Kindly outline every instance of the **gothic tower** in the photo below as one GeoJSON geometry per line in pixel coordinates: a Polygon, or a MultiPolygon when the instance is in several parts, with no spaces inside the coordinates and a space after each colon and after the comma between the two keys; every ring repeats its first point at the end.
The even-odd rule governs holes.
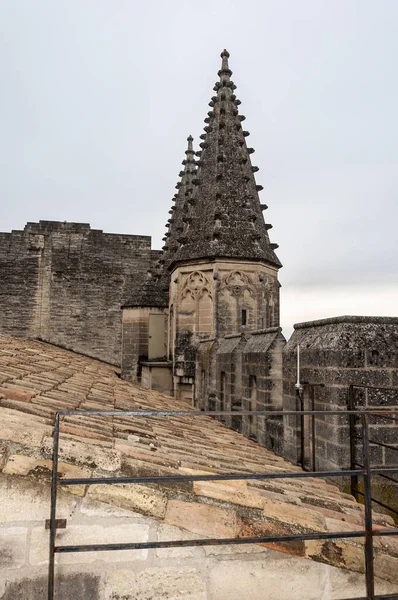
{"type": "Polygon", "coordinates": [[[254,173],[258,171],[258,167],[252,165],[250,155],[255,151],[245,143],[249,133],[241,128],[245,117],[239,114],[240,101],[236,97],[228,61],[229,53],[225,50],[221,53],[222,62],[218,81],[214,87],[215,93],[209,104],[211,108],[205,120],[205,133],[201,135],[200,151],[195,153],[199,160],[194,161],[192,138],[188,138],[189,143],[181,181],[165,241],[163,264],[170,274],[169,303],[169,357],[173,364],[174,392],[177,397],[191,399],[195,374],[195,359],[198,346],[205,340],[221,340],[230,335],[279,327],[279,294],[278,269],[282,266],[275,253],[277,245],[270,242],[268,231],[272,226],[264,222],[262,211],[268,207],[260,203],[259,194],[263,186],[256,184],[254,173]]]}

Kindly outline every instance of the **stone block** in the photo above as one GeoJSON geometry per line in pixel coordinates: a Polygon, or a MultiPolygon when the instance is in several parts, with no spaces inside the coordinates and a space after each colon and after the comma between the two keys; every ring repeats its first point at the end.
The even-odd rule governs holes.
{"type": "MultiPolygon", "coordinates": [[[[3,470],[3,474],[14,475],[30,475],[39,479],[50,481],[51,477],[52,469],[53,464],[51,460],[43,460],[32,457],[21,455],[11,455],[8,460],[3,470]]],[[[61,478],[89,478],[91,473],[89,470],[65,463],[59,461],[58,466],[58,472],[61,478]]],[[[86,487],[85,485],[78,486],[70,486],[63,488],[67,491],[78,496],[84,496],[86,487]]]]}
{"type": "Polygon", "coordinates": [[[0,421],[0,439],[13,442],[23,446],[36,448],[41,446],[43,438],[51,433],[52,427],[26,423],[26,419],[21,418],[19,422],[16,418],[14,421],[9,420],[3,413],[4,408],[2,410],[2,417],[0,421]]]}
{"type": "Polygon", "coordinates": [[[259,555],[255,560],[246,560],[220,561],[210,570],[209,585],[209,600],[241,600],[245,598],[275,600],[289,599],[300,600],[316,600],[329,597],[325,594],[327,583],[324,570],[321,566],[304,559],[286,557],[282,558],[277,553],[267,554],[266,559],[259,555]]]}
{"type": "Polygon", "coordinates": [[[176,526],[209,538],[224,538],[235,537],[237,529],[237,521],[235,512],[233,510],[221,508],[206,504],[184,502],[176,500],[171,500],[168,503],[164,521],[168,524],[176,526]]]}
{"type": "Polygon", "coordinates": [[[120,570],[109,573],[105,579],[105,600],[156,600],[161,598],[165,600],[207,600],[206,588],[205,583],[198,572],[194,568],[168,567],[147,569],[136,574],[130,570],[120,570]]]}
{"type": "MultiPolygon", "coordinates": [[[[157,541],[192,540],[200,538],[203,536],[165,524],[160,524],[157,531],[157,541]]],[[[160,558],[190,558],[195,557],[200,559],[203,555],[203,548],[191,546],[193,547],[182,547],[160,548],[156,549],[156,556],[160,558]]]]}
{"type": "Polygon", "coordinates": [[[318,512],[307,508],[303,508],[294,504],[283,503],[273,500],[269,500],[263,497],[263,508],[265,517],[283,524],[295,525],[299,525],[301,529],[311,531],[326,532],[326,522],[324,516],[318,512]]]}
{"type": "MultiPolygon", "coordinates": [[[[279,536],[295,534],[297,531],[297,526],[282,525],[270,522],[251,519],[243,517],[239,519],[239,528],[238,537],[258,537],[279,536]]],[[[298,556],[305,556],[305,546],[303,541],[291,541],[289,542],[279,541],[277,542],[261,543],[261,546],[265,548],[269,548],[288,554],[298,556]]]]}
{"type": "Polygon", "coordinates": [[[376,553],[374,560],[374,566],[375,576],[384,580],[386,580],[398,586],[398,558],[382,554],[376,553]]]}
{"type": "Polygon", "coordinates": [[[306,555],[313,560],[354,571],[361,573],[365,573],[365,558],[363,546],[352,541],[339,540],[338,538],[326,541],[318,540],[305,541],[306,555]]]}
{"type": "MultiPolygon", "coordinates": [[[[39,522],[43,523],[43,529],[45,521],[50,515],[50,490],[49,486],[32,480],[11,476],[2,475],[0,478],[0,523],[39,522]]],[[[68,518],[73,514],[77,506],[77,500],[72,495],[61,493],[58,494],[57,503],[57,518],[68,518]]]]}
{"type": "Polygon", "coordinates": [[[136,484],[104,485],[96,484],[90,486],[87,496],[89,499],[107,503],[126,509],[135,511],[148,516],[152,516],[160,519],[164,517],[166,511],[167,499],[166,494],[160,490],[136,484]]]}
{"type": "MultiPolygon", "coordinates": [[[[147,542],[149,529],[148,525],[139,523],[127,524],[111,524],[102,526],[97,523],[90,525],[77,525],[67,526],[65,530],[61,529],[57,530],[56,539],[56,545],[104,544],[110,543],[147,542]]],[[[75,564],[89,564],[99,561],[104,561],[108,563],[112,563],[128,561],[141,561],[147,558],[148,550],[139,549],[137,550],[122,550],[76,553],[62,553],[56,554],[56,564],[60,565],[75,564]]],[[[34,528],[31,533],[29,560],[30,564],[35,566],[47,564],[49,549],[49,531],[43,527],[34,528]]]]}
{"type": "Polygon", "coordinates": [[[131,510],[119,508],[113,504],[91,500],[89,496],[85,496],[81,501],[79,508],[79,513],[82,517],[95,518],[102,518],[123,519],[136,520],[141,522],[147,519],[140,514],[131,510]]]}
{"type": "Polygon", "coordinates": [[[25,388],[14,385],[10,385],[8,386],[0,386],[0,396],[7,399],[14,400],[22,402],[30,402],[31,398],[35,395],[36,391],[30,391],[25,388]]]}
{"type": "MultiPolygon", "coordinates": [[[[98,468],[102,470],[113,472],[121,469],[121,455],[119,451],[112,449],[103,448],[89,444],[85,444],[79,441],[63,439],[61,437],[59,443],[59,451],[58,455],[61,460],[68,462],[77,463],[94,470],[98,468]]],[[[45,453],[52,455],[53,449],[53,439],[49,437],[44,437],[42,448],[45,453]]]]}
{"type": "MultiPolygon", "coordinates": [[[[79,599],[96,600],[101,600],[103,598],[100,587],[100,576],[88,573],[76,573],[67,575],[58,575],[55,580],[55,600],[75,600],[79,599]]],[[[48,577],[39,575],[35,578],[26,577],[15,581],[8,581],[4,582],[4,595],[1,596],[1,600],[44,600],[47,595],[48,577]]]]}
{"type": "Polygon", "coordinates": [[[245,482],[236,482],[238,485],[234,485],[234,481],[217,482],[205,481],[197,481],[193,484],[195,495],[211,498],[225,502],[253,508],[263,509],[263,501],[261,495],[256,491],[252,490],[248,490],[245,482]]]}
{"type": "Polygon", "coordinates": [[[19,568],[25,564],[26,560],[27,536],[27,529],[23,527],[6,527],[4,528],[0,528],[0,570],[19,568]]]}

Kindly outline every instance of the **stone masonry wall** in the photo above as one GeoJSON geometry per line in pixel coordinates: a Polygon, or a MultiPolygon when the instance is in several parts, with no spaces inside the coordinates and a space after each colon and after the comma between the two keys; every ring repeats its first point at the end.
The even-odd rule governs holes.
{"type": "Polygon", "coordinates": [[[212,338],[219,339],[233,335],[279,326],[279,295],[280,285],[277,278],[277,270],[271,266],[255,262],[224,260],[210,262],[200,261],[178,267],[172,272],[170,290],[170,330],[172,356],[174,365],[176,396],[179,397],[178,390],[182,385],[193,384],[196,374],[195,360],[198,345],[201,341],[212,338]]]}
{"type": "MultiPolygon", "coordinates": [[[[351,384],[375,386],[368,389],[355,388],[355,408],[398,409],[398,318],[370,317],[339,317],[295,325],[294,333],[283,351],[283,380],[284,392],[283,405],[285,410],[294,410],[299,407],[294,388],[297,376],[297,346],[300,345],[300,381],[316,385],[312,388],[304,384],[304,409],[311,410],[313,400],[315,410],[346,410],[349,397],[349,388],[351,384]],[[384,387],[397,389],[383,390],[384,387]]],[[[318,415],[315,420],[315,466],[312,459],[313,441],[313,427],[309,417],[304,418],[304,462],[309,468],[326,469],[351,468],[349,416],[341,415],[318,415]]],[[[371,443],[369,447],[371,466],[398,467],[398,428],[396,422],[387,418],[374,416],[369,418],[369,440],[389,446],[371,443]]],[[[295,462],[301,462],[300,418],[288,415],[284,420],[284,451],[283,456],[295,462]]],[[[373,497],[398,511],[398,487],[385,478],[374,476],[372,480],[373,497]]],[[[355,445],[355,462],[363,465],[362,427],[360,419],[356,417],[356,432],[359,438],[355,445]]],[[[357,487],[362,488],[362,480],[357,487]]]]}
{"type": "MultiPolygon", "coordinates": [[[[229,335],[217,343],[213,341],[202,341],[199,346],[196,359],[195,406],[207,410],[241,411],[282,410],[282,352],[285,342],[278,326],[269,329],[229,335]]],[[[242,417],[222,417],[221,420],[227,425],[265,446],[283,454],[283,425],[281,417],[244,416],[242,417]]]]}
{"type": "Polygon", "coordinates": [[[143,236],[108,234],[98,230],[92,230],[88,224],[41,221],[37,223],[28,223],[24,230],[0,234],[0,331],[8,334],[36,337],[114,364],[120,365],[121,329],[121,307],[141,283],[157,254],[151,249],[151,237],[143,236]]]}
{"type": "MultiPolygon", "coordinates": [[[[55,581],[55,600],[148,600],[162,598],[166,600],[239,600],[248,596],[256,600],[264,597],[264,589],[267,589],[267,600],[279,600],[283,597],[298,600],[315,600],[364,595],[364,576],[359,574],[296,556],[287,555],[261,546],[246,545],[242,546],[222,546],[58,554],[56,558],[55,581]]],[[[24,477],[2,476],[0,483],[0,600],[42,600],[47,597],[49,534],[44,525],[49,515],[49,486],[24,477]]],[[[58,518],[67,520],[66,529],[57,529],[57,544],[142,542],[199,539],[201,535],[142,515],[134,511],[84,497],[74,496],[61,491],[58,500],[58,518]]],[[[210,520],[207,525],[210,535],[229,535],[228,522],[210,520]]],[[[377,593],[392,592],[397,588],[391,583],[377,579],[377,593]]],[[[199,510],[196,517],[198,528],[203,527],[202,518],[199,510]]],[[[191,520],[189,527],[196,528],[191,520]]]]}

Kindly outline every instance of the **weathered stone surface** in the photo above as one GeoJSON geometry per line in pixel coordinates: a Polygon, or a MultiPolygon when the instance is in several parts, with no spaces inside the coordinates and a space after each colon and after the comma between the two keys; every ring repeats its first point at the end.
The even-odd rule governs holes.
{"type": "Polygon", "coordinates": [[[247,486],[243,485],[233,485],[234,482],[221,482],[199,481],[194,483],[194,491],[196,495],[203,496],[230,503],[254,508],[263,509],[263,500],[261,495],[256,491],[247,489],[247,486]]]}
{"type": "MultiPolygon", "coordinates": [[[[314,401],[317,409],[337,409],[346,411],[350,385],[390,387],[394,385],[394,374],[398,365],[398,319],[391,317],[370,317],[344,316],[294,325],[296,330],[283,351],[284,408],[292,410],[296,407],[294,384],[297,378],[296,366],[298,345],[300,345],[300,376],[302,381],[324,385],[314,389],[314,401]]],[[[316,420],[316,445],[317,467],[325,470],[350,467],[348,418],[332,416],[327,417],[319,416],[316,420]]],[[[398,406],[398,392],[379,389],[366,391],[362,388],[355,388],[355,405],[360,408],[364,406],[375,409],[398,406]]],[[[286,446],[285,456],[296,461],[300,456],[299,420],[286,418],[284,435],[286,446]]],[[[389,422],[372,416],[370,421],[373,439],[395,443],[397,429],[389,422]]],[[[379,447],[372,446],[370,458],[373,466],[386,464],[386,456],[379,447]]],[[[304,401],[307,408],[310,404],[310,388],[304,388],[304,401]]],[[[311,460],[311,445],[308,440],[305,452],[307,461],[311,460]]],[[[306,424],[306,437],[309,438],[309,424],[306,424]]],[[[358,457],[361,457],[361,447],[358,443],[358,457]]],[[[378,498],[386,502],[387,496],[378,498]]]]}
{"type": "Polygon", "coordinates": [[[264,597],[265,592],[267,600],[281,600],[282,598],[298,600],[318,600],[324,592],[326,586],[325,575],[304,559],[272,559],[267,554],[267,560],[262,560],[221,562],[213,568],[210,574],[209,589],[211,598],[222,600],[242,600],[242,598],[251,598],[255,599],[264,597]],[[300,567],[295,569],[295,576],[292,577],[292,560],[301,560],[300,567]]]}
{"type": "Polygon", "coordinates": [[[37,223],[28,223],[24,230],[0,234],[0,271],[2,281],[0,291],[0,326],[2,331],[15,335],[34,336],[114,364],[119,364],[121,340],[120,306],[125,303],[140,284],[158,256],[158,252],[151,250],[151,238],[146,236],[108,234],[98,230],[92,230],[88,224],[44,221],[37,223]]]}
{"type": "MultiPolygon", "coordinates": [[[[251,518],[244,517],[239,519],[238,537],[264,537],[269,536],[273,537],[298,533],[295,527],[296,526],[282,525],[267,521],[258,520],[251,518]]],[[[304,541],[293,541],[289,542],[279,541],[280,542],[261,543],[261,546],[293,555],[300,556],[306,556],[304,541]]]]}
{"type": "MultiPolygon", "coordinates": [[[[157,535],[157,540],[161,542],[165,541],[180,540],[193,540],[202,537],[196,533],[193,533],[179,528],[164,524],[158,526],[157,535]]],[[[203,557],[203,549],[200,547],[195,547],[182,547],[160,548],[156,549],[156,556],[160,558],[182,558],[184,559],[194,557],[200,558],[203,557]]]]}
{"type": "MultiPolygon", "coordinates": [[[[96,600],[101,600],[100,581],[100,576],[87,573],[76,573],[78,574],[63,575],[57,576],[55,587],[55,600],[75,600],[79,599],[96,600]]],[[[39,576],[36,578],[25,577],[17,581],[10,581],[5,583],[5,591],[0,600],[42,600],[46,597],[48,584],[48,576],[39,576]]]]}
{"type": "MultiPolygon", "coordinates": [[[[277,257],[269,240],[268,229],[264,222],[256,184],[241,122],[234,94],[228,63],[229,55],[225,50],[222,54],[222,69],[219,73],[220,79],[206,133],[193,199],[189,222],[185,222],[183,235],[186,239],[180,244],[171,260],[171,267],[180,261],[195,261],[206,259],[210,262],[216,258],[232,258],[253,261],[261,260],[278,268],[282,266],[277,257]]],[[[179,206],[178,210],[183,210],[185,206],[179,206]]]]}
{"type": "MultiPolygon", "coordinates": [[[[59,450],[58,455],[60,459],[70,462],[75,462],[93,469],[99,469],[112,472],[120,469],[121,465],[121,454],[116,450],[98,447],[90,444],[85,444],[75,440],[66,440],[61,438],[59,442],[59,450]]],[[[53,447],[53,438],[46,437],[43,441],[43,451],[52,455],[53,447]]]]}
{"type": "Polygon", "coordinates": [[[129,485],[125,484],[115,485],[107,485],[95,484],[90,486],[88,493],[90,499],[113,504],[122,508],[133,510],[145,515],[153,516],[159,518],[163,518],[165,514],[167,502],[167,497],[165,493],[159,490],[145,486],[136,484],[129,485]]]}
{"type": "Polygon", "coordinates": [[[7,399],[14,400],[22,402],[29,402],[35,394],[34,392],[30,392],[23,388],[16,386],[0,386],[0,396],[7,399]]]}
{"type": "Polygon", "coordinates": [[[12,568],[18,568],[24,565],[26,560],[27,538],[28,530],[24,527],[8,527],[4,528],[0,528],[0,571],[12,568]]]}
{"type": "Polygon", "coordinates": [[[38,447],[41,445],[43,438],[51,433],[52,429],[51,427],[43,424],[34,418],[30,419],[23,413],[2,408],[2,418],[0,421],[0,439],[9,441],[26,446],[38,447]]]}
{"type": "MultiPolygon", "coordinates": [[[[148,542],[148,526],[144,524],[119,524],[104,526],[97,524],[67,525],[66,529],[57,530],[56,543],[60,545],[123,543],[136,542],[148,542]]],[[[83,562],[88,565],[97,561],[106,561],[106,563],[140,561],[147,559],[148,550],[143,549],[138,550],[120,550],[84,553],[84,560],[81,553],[65,553],[56,555],[56,561],[57,565],[78,564],[83,562]]],[[[33,528],[31,535],[29,561],[31,565],[47,565],[49,552],[49,532],[42,527],[33,528]]]]}
{"type": "Polygon", "coordinates": [[[235,537],[237,528],[236,515],[234,511],[205,504],[176,501],[168,501],[167,509],[164,520],[168,524],[183,528],[203,536],[223,538],[235,537]]]}
{"type": "Polygon", "coordinates": [[[324,516],[314,510],[305,509],[293,504],[284,503],[273,501],[263,498],[263,508],[265,517],[269,519],[274,520],[282,524],[298,525],[305,530],[320,531],[318,532],[326,531],[326,522],[324,516]]]}
{"type": "MultiPolygon", "coordinates": [[[[36,522],[42,523],[44,528],[45,520],[49,518],[50,510],[50,497],[49,486],[43,484],[35,481],[24,478],[0,475],[0,523],[15,523],[36,522]]],[[[69,518],[74,512],[77,505],[77,499],[70,495],[59,493],[57,501],[57,518],[69,518]]]]}
{"type": "MultiPolygon", "coordinates": [[[[50,480],[52,471],[53,464],[51,460],[44,460],[22,455],[11,455],[3,469],[3,474],[14,475],[30,475],[39,479],[50,480]]],[[[68,464],[63,462],[58,462],[58,473],[61,479],[66,477],[71,478],[86,478],[90,477],[91,471],[77,466],[68,464]]],[[[78,496],[84,496],[86,487],[85,485],[77,486],[65,486],[65,490],[78,496]]]]}
{"type": "Polygon", "coordinates": [[[201,578],[198,572],[194,568],[168,567],[170,568],[148,569],[136,574],[129,570],[114,571],[107,576],[105,586],[105,600],[153,600],[163,598],[166,600],[206,600],[207,598],[205,582],[201,578]]]}

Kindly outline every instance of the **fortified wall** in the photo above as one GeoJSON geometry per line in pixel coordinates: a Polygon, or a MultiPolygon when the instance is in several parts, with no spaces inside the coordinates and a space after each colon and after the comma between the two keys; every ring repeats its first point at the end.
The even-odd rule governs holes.
{"type": "Polygon", "coordinates": [[[23,230],[0,234],[0,332],[14,335],[38,338],[114,364],[120,365],[121,331],[121,306],[134,294],[159,254],[151,249],[151,237],[145,236],[110,234],[91,229],[89,224],[45,221],[37,223],[28,223],[23,230]]]}

